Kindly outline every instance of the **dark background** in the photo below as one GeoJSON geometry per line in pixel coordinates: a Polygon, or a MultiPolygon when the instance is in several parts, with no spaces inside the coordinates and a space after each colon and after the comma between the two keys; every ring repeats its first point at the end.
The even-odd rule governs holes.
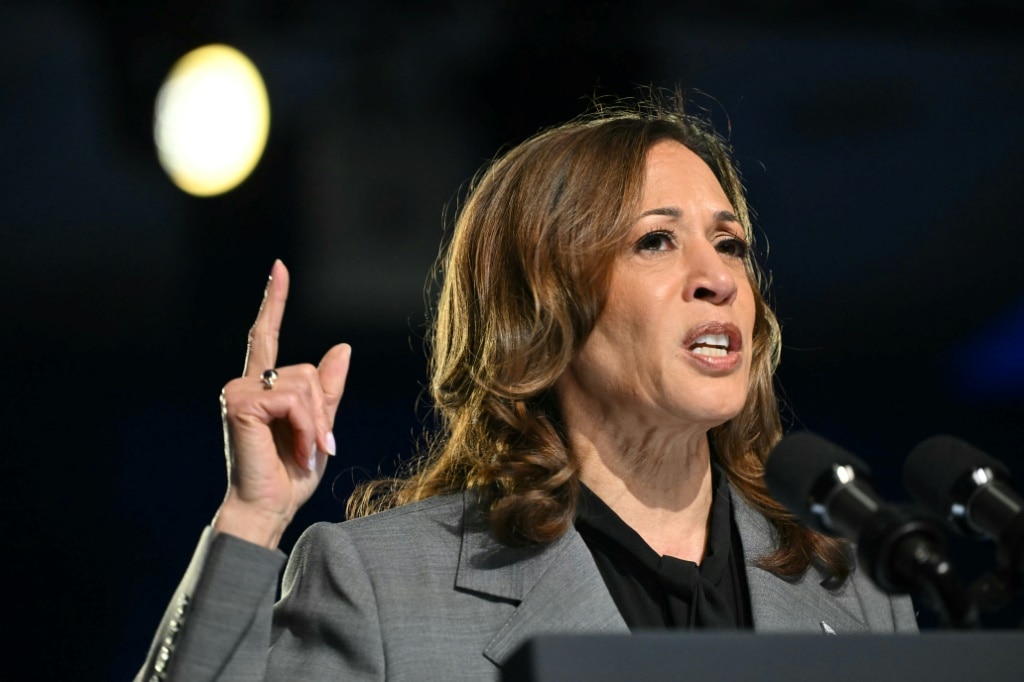
{"type": "MultiPolygon", "coordinates": [[[[43,655],[45,678],[126,679],[141,662],[163,609],[224,489],[217,396],[222,385],[241,370],[246,335],[273,258],[283,258],[294,274],[280,364],[315,360],[334,342],[355,346],[348,391],[335,429],[341,449],[322,486],[285,540],[286,550],[313,519],[339,520],[353,480],[386,471],[415,448],[422,418],[424,284],[461,186],[496,151],[585,110],[592,95],[636,96],[637,86],[684,87],[734,143],[757,219],[786,343],[780,380],[788,426],[815,429],[869,460],[887,497],[905,500],[899,480],[902,459],[913,445],[935,432],[954,432],[1008,462],[1021,481],[1024,392],[1024,237],[1019,218],[1024,181],[1024,10],[1014,0],[880,0],[830,4],[795,0],[660,3],[407,2],[113,0],[106,2],[6,2],[0,9],[0,203],[4,422],[2,506],[6,597],[19,660],[43,655]],[[190,198],[173,187],[156,162],[151,133],[153,99],[170,66],[190,48],[225,41],[246,52],[264,73],[273,109],[269,146],[254,175],[235,191],[213,199],[190,198]]],[[[958,542],[958,561],[967,576],[992,564],[992,547],[958,542]]],[[[1002,614],[990,626],[1014,625],[1018,616],[1002,614]]]]}

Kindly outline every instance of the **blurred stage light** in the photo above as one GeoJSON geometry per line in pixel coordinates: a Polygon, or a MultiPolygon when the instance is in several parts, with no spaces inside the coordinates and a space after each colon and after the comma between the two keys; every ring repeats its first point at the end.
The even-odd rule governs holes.
{"type": "Polygon", "coordinates": [[[189,52],[172,67],[157,96],[154,118],[154,136],[160,163],[176,185],[188,193],[199,196],[210,196],[226,192],[241,183],[254,169],[264,150],[269,130],[269,102],[263,80],[253,63],[239,51],[226,45],[209,45],[189,52]]]}

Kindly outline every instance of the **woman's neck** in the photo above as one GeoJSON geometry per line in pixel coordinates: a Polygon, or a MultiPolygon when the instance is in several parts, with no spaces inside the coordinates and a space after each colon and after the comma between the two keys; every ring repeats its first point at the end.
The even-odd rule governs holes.
{"type": "Polygon", "coordinates": [[[704,555],[712,496],[712,480],[708,439],[706,430],[668,430],[658,427],[630,428],[602,419],[598,420],[571,412],[565,415],[569,446],[580,467],[580,480],[596,494],[658,553],[699,563],[704,555]]]}

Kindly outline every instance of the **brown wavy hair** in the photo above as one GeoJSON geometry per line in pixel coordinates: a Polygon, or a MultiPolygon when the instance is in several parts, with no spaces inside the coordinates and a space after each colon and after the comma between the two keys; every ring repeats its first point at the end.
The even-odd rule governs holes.
{"type": "MultiPolygon", "coordinates": [[[[430,390],[439,427],[423,456],[411,464],[403,476],[362,483],[347,503],[350,517],[455,491],[474,490],[488,510],[493,534],[505,544],[547,543],[561,536],[573,523],[579,491],[578,464],[568,447],[553,388],[593,328],[602,308],[613,258],[625,243],[641,197],[647,151],[659,140],[676,140],[700,156],[714,172],[752,243],[754,237],[745,194],[727,142],[706,121],[683,112],[680,96],[665,103],[649,101],[605,108],[536,135],[504,154],[476,176],[456,220],[453,238],[437,264],[443,282],[430,331],[430,390]]],[[[780,548],[760,561],[762,567],[784,577],[800,575],[816,557],[833,575],[842,578],[850,571],[846,545],[807,529],[770,497],[763,481],[764,461],[782,433],[773,377],[780,355],[780,328],[762,293],[766,281],[752,256],[745,266],[755,295],[752,367],[747,402],[739,415],[709,432],[712,450],[732,485],[775,526],[780,548]]]]}

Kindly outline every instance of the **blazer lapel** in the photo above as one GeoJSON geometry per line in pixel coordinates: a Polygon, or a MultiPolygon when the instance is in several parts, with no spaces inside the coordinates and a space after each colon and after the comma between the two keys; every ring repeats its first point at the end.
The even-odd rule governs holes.
{"type": "Polygon", "coordinates": [[[743,548],[754,626],[757,631],[803,632],[833,634],[870,631],[852,580],[836,585],[831,576],[814,564],[799,578],[791,580],[782,579],[756,566],[758,560],[777,548],[777,539],[774,529],[765,517],[753,509],[735,490],[731,490],[734,514],[743,548]]]}
{"type": "Polygon", "coordinates": [[[456,579],[456,588],[478,592],[488,596],[519,603],[516,609],[482,651],[488,659],[500,666],[520,646],[532,637],[547,633],[629,633],[628,629],[612,599],[585,543],[573,528],[553,543],[540,547],[506,547],[491,537],[485,520],[467,492],[462,542],[456,579]]]}
{"type": "MultiPolygon", "coordinates": [[[[529,547],[507,547],[496,541],[489,533],[488,523],[469,492],[465,494],[462,539],[455,588],[518,604],[514,611],[484,648],[483,654],[500,667],[517,648],[534,636],[552,633],[626,633],[630,632],[613,601],[587,547],[573,527],[552,544],[529,547]]],[[[800,632],[836,634],[870,631],[852,579],[836,586],[830,576],[814,565],[798,579],[784,580],[756,566],[757,560],[774,550],[777,540],[772,525],[737,493],[732,491],[733,511],[742,542],[755,631],[800,632]]]]}

